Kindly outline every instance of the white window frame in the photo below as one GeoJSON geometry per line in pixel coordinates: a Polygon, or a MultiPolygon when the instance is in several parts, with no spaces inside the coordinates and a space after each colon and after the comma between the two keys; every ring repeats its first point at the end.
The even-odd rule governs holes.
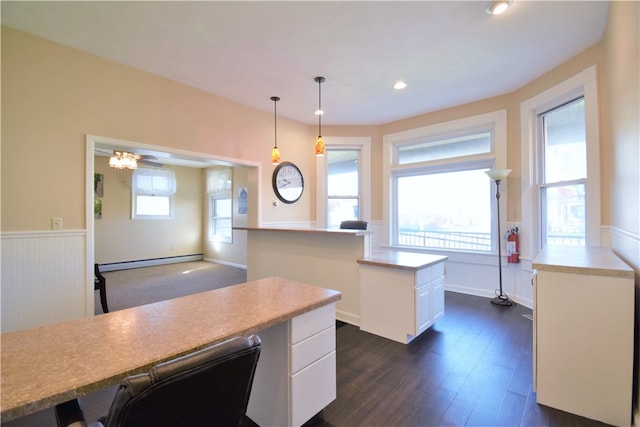
{"type": "MultiPolygon", "coordinates": [[[[359,158],[359,171],[360,175],[359,180],[359,207],[360,219],[370,222],[371,216],[371,137],[324,137],[325,147],[326,150],[336,149],[337,150],[344,150],[348,149],[360,151],[359,158]]],[[[326,156],[318,156],[316,159],[316,226],[323,228],[327,228],[327,201],[328,197],[327,190],[327,163],[326,156]]]]}
{"type": "Polygon", "coordinates": [[[233,243],[233,230],[230,236],[224,236],[216,234],[216,220],[221,219],[227,219],[231,220],[231,225],[233,228],[233,169],[228,167],[222,168],[207,169],[207,194],[209,202],[208,207],[208,240],[213,242],[226,243],[233,243]],[[215,209],[215,201],[225,199],[230,200],[231,204],[231,210],[230,217],[218,217],[215,209]],[[231,181],[224,183],[216,182],[215,181],[224,180],[231,181]]]}
{"type": "Polygon", "coordinates": [[[174,194],[176,190],[176,175],[174,170],[161,170],[162,174],[168,175],[172,181],[170,184],[168,189],[161,191],[143,191],[137,188],[136,181],[136,175],[146,173],[153,175],[156,169],[146,168],[137,168],[132,174],[132,183],[131,190],[132,202],[131,206],[132,210],[131,214],[132,220],[164,220],[173,219],[175,210],[174,203],[174,194]],[[138,200],[138,196],[148,196],[168,199],[169,205],[169,215],[145,215],[137,213],[138,200]]]}
{"type": "Polygon", "coordinates": [[[580,96],[584,96],[587,154],[587,175],[585,193],[586,225],[585,230],[586,246],[600,246],[601,242],[600,165],[599,146],[598,98],[597,90],[596,67],[592,66],[582,72],[535,96],[521,103],[521,191],[522,226],[520,234],[520,259],[532,261],[541,249],[541,206],[539,182],[541,155],[538,121],[538,115],[554,108],[580,96]]]}
{"type": "MultiPolygon", "coordinates": [[[[463,163],[463,158],[447,159],[417,163],[398,165],[395,157],[396,147],[400,145],[414,143],[421,140],[429,140],[441,137],[445,138],[456,134],[469,133],[476,131],[490,130],[494,133],[490,152],[471,156],[466,156],[465,161],[474,168],[493,167],[503,169],[507,167],[507,114],[505,109],[493,112],[482,114],[383,136],[383,209],[384,231],[382,237],[382,246],[393,247],[393,237],[397,232],[394,219],[397,214],[395,203],[395,176],[424,167],[435,168],[438,164],[457,163],[463,163]]],[[[500,211],[500,217],[506,219],[507,193],[507,186],[503,182],[501,186],[500,211]]],[[[495,226],[492,220],[492,241],[495,240],[495,226]]],[[[492,206],[492,216],[495,216],[495,202],[492,206]]],[[[424,251],[433,251],[433,248],[425,248],[424,251]]],[[[446,252],[457,252],[447,248],[446,252]]],[[[505,220],[501,227],[507,226],[505,220]]],[[[417,250],[422,250],[417,248],[411,248],[417,250]]]]}
{"type": "Polygon", "coordinates": [[[232,228],[233,224],[233,202],[231,193],[224,194],[213,194],[209,195],[209,240],[211,241],[225,243],[232,243],[233,232],[228,236],[223,236],[219,234],[216,234],[216,225],[218,220],[230,220],[232,228]],[[231,211],[230,216],[219,216],[215,208],[216,201],[220,200],[229,200],[231,207],[231,211]]]}

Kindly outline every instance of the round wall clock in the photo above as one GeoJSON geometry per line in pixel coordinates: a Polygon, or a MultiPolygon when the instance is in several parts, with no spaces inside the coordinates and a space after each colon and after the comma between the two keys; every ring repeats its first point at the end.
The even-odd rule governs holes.
{"type": "Polygon", "coordinates": [[[282,162],[274,170],[272,178],[272,183],[273,189],[278,199],[285,203],[290,204],[295,203],[302,195],[304,187],[304,183],[303,176],[299,168],[294,164],[290,162],[282,162]]]}

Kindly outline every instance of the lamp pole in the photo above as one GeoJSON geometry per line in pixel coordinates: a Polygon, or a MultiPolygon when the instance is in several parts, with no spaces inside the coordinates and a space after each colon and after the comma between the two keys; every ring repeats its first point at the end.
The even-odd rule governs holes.
{"type": "Polygon", "coordinates": [[[511,171],[508,169],[500,170],[493,169],[486,172],[489,177],[496,182],[496,204],[497,226],[497,233],[496,231],[497,239],[498,256],[499,276],[499,295],[495,297],[491,300],[491,303],[502,306],[510,306],[513,304],[507,295],[503,293],[502,278],[502,267],[501,244],[500,206],[500,190],[499,190],[501,181],[505,179],[511,171]]]}

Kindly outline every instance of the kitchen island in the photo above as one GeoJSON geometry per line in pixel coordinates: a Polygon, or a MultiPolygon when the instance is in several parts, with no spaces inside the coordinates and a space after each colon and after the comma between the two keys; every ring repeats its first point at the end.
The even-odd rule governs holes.
{"type": "Polygon", "coordinates": [[[247,230],[247,277],[252,280],[275,275],[316,285],[324,283],[342,293],[342,298],[336,305],[336,319],[351,324],[371,333],[406,344],[430,327],[444,315],[444,280],[446,256],[386,250],[382,251],[372,251],[370,245],[372,231],[364,230],[258,227],[241,227],[234,229],[247,230]]]}
{"type": "Polygon", "coordinates": [[[394,251],[375,251],[368,257],[357,260],[360,265],[361,329],[374,334],[406,344],[425,331],[445,314],[444,294],[444,280],[446,256],[394,251]]]}
{"type": "Polygon", "coordinates": [[[258,334],[262,340],[262,350],[249,405],[248,415],[260,425],[300,425],[335,399],[335,304],[341,297],[339,292],[271,276],[264,279],[82,319],[20,331],[2,334],[1,402],[0,407],[2,421],[7,421],[87,394],[115,384],[129,375],[148,371],[154,365],[236,336],[258,334]],[[282,358],[282,354],[291,354],[291,358],[282,358]],[[274,388],[286,393],[273,393],[274,388]],[[321,393],[316,392],[320,383],[321,393]]]}

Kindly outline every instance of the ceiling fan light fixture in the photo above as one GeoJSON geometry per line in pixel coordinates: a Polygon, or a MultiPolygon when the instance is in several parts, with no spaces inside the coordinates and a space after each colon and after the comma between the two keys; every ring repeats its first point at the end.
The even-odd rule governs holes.
{"type": "Polygon", "coordinates": [[[325,146],[322,135],[321,126],[321,118],[324,113],[321,106],[321,85],[326,79],[320,76],[314,77],[314,81],[318,83],[318,108],[315,113],[318,117],[318,135],[315,142],[315,156],[323,156],[325,152],[325,146]]]}
{"type": "Polygon", "coordinates": [[[485,10],[486,13],[490,15],[499,15],[505,12],[509,7],[511,3],[511,1],[507,0],[501,0],[497,1],[494,1],[488,4],[485,10]]]}
{"type": "Polygon", "coordinates": [[[112,168],[120,171],[133,170],[138,168],[136,156],[134,154],[122,151],[114,151],[114,156],[111,156],[109,160],[109,166],[112,168]]]}

